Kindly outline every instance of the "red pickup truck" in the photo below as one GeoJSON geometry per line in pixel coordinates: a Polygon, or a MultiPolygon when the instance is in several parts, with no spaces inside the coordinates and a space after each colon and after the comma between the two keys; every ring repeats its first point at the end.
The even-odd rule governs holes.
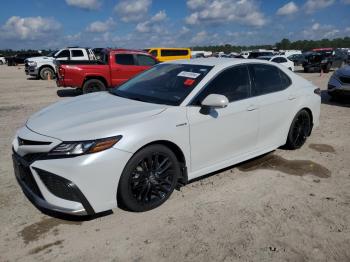
{"type": "Polygon", "coordinates": [[[56,66],[57,78],[56,82],[58,87],[70,87],[81,88],[85,94],[98,91],[103,91],[108,88],[118,86],[120,85],[134,76],[158,63],[157,59],[151,55],[143,51],[120,49],[106,49],[101,52],[100,60],[92,61],[57,61],[56,66]]]}

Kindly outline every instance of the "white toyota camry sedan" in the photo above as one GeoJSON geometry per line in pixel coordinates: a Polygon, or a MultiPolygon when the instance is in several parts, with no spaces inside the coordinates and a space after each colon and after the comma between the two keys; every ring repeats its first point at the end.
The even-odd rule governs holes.
{"type": "Polygon", "coordinates": [[[320,90],[311,83],[298,76],[286,68],[275,63],[259,60],[225,59],[210,58],[162,63],[138,75],[119,87],[106,92],[85,95],[58,102],[34,114],[18,132],[13,142],[13,159],[15,175],[25,194],[35,205],[42,208],[75,215],[89,215],[108,210],[121,205],[128,210],[140,212],[155,208],[166,201],[177,186],[182,185],[193,179],[269,152],[281,146],[296,149],[302,146],[314,127],[318,125],[320,110],[320,90]]]}

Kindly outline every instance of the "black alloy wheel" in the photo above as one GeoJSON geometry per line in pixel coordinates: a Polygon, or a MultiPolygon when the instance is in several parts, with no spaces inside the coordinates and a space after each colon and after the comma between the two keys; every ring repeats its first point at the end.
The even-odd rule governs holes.
{"type": "Polygon", "coordinates": [[[121,177],[118,192],[118,196],[124,206],[129,210],[139,212],[146,211],[158,207],[168,199],[176,186],[180,171],[180,167],[176,157],[170,149],[162,145],[152,145],[145,148],[136,153],[126,166],[121,177]]]}
{"type": "Polygon", "coordinates": [[[309,113],[305,110],[301,110],[295,117],[290,128],[287,140],[287,148],[292,149],[297,149],[301,147],[305,142],[311,131],[311,118],[309,113]]]}

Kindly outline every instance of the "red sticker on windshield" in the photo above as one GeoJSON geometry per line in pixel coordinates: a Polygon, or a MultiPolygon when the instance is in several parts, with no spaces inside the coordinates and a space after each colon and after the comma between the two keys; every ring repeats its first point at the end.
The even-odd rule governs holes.
{"type": "Polygon", "coordinates": [[[193,79],[187,79],[184,81],[184,85],[187,86],[192,86],[194,84],[195,80],[193,79]]]}

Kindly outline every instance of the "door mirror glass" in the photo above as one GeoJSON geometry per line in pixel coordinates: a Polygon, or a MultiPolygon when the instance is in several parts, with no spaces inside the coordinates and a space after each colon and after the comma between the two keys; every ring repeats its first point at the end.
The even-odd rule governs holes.
{"type": "Polygon", "coordinates": [[[201,103],[201,104],[203,107],[220,108],[226,108],[229,103],[228,99],[226,96],[217,94],[209,94],[201,103]]]}

